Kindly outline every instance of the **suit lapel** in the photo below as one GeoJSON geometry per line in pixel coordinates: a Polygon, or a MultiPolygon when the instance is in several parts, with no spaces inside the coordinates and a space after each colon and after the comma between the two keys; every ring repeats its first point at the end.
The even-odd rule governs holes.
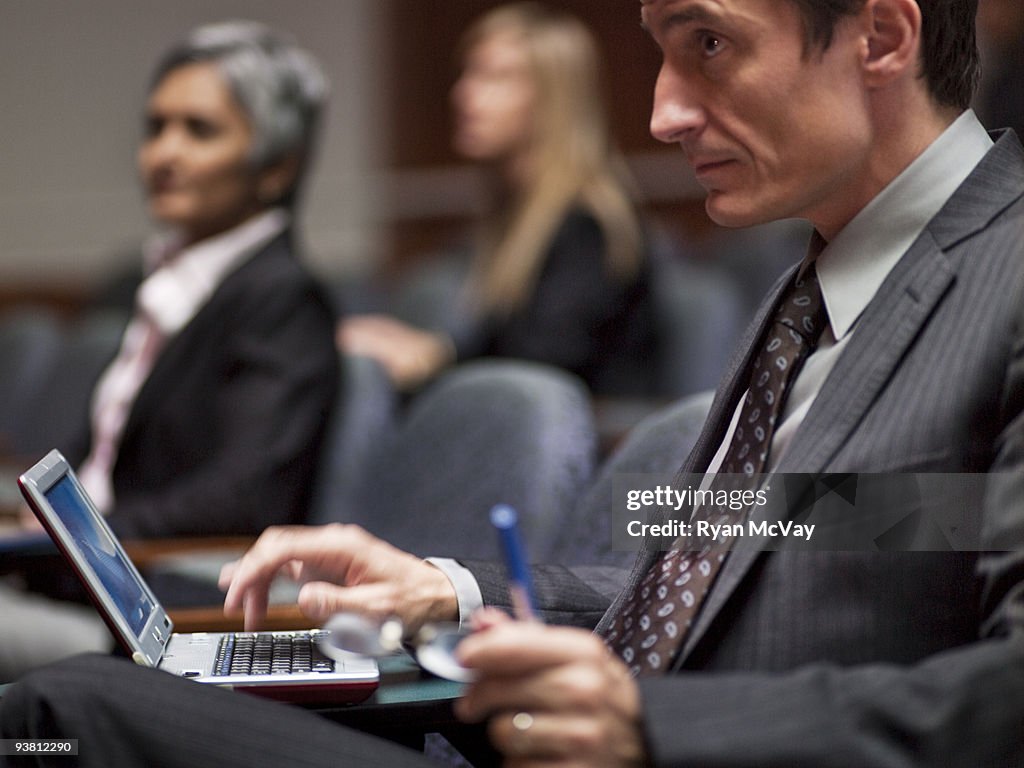
{"type": "Polygon", "coordinates": [[[708,416],[689,457],[680,469],[680,473],[705,472],[722,442],[739,402],[749,385],[749,369],[758,350],[758,342],[762,337],[781,295],[791,281],[798,265],[794,265],[778,280],[761,306],[738,347],[739,352],[733,357],[727,374],[723,379],[725,386],[719,388],[716,393],[708,416]]]}
{"type": "Polygon", "coordinates": [[[790,449],[776,468],[777,472],[822,472],[854,433],[863,418],[895,372],[899,364],[956,277],[958,262],[949,255],[949,249],[986,227],[991,220],[1022,194],[1020,172],[1024,160],[1019,143],[1004,135],[896,265],[862,315],[855,332],[791,442],[790,449]],[[1018,177],[1008,178],[1008,169],[1018,177]]]}
{"type": "MultiPolygon", "coordinates": [[[[142,385],[130,410],[121,441],[121,445],[126,445],[135,436],[165,395],[173,381],[188,374],[189,360],[185,355],[194,345],[193,337],[200,334],[200,326],[194,316],[183,329],[166,341],[165,345],[159,352],[152,368],[142,385]]],[[[197,317],[204,310],[200,309],[197,317]]]]}
{"type": "MultiPolygon", "coordinates": [[[[737,348],[721,385],[717,390],[709,413],[689,454],[676,475],[676,485],[684,475],[701,473],[707,469],[724,438],[739,399],[746,389],[746,381],[758,340],[763,334],[774,307],[797,267],[793,266],[780,278],[761,307],[737,348]]],[[[613,617],[621,611],[628,598],[637,588],[649,568],[662,553],[652,542],[645,541],[622,590],[614,599],[595,629],[599,635],[605,633],[613,617]]],[[[671,509],[658,510],[657,517],[665,521],[675,514],[671,509]]]]}
{"type": "MultiPolygon", "coordinates": [[[[897,266],[866,310],[848,347],[837,362],[791,442],[790,449],[775,469],[775,473],[822,473],[839,448],[848,440],[897,367],[899,362],[954,278],[953,267],[928,237],[922,236],[897,266]]],[[[745,538],[738,541],[722,568],[685,642],[679,660],[680,664],[689,655],[763,550],[764,540],[745,538]]],[[[755,508],[750,519],[760,519],[755,508]]]]}
{"type": "MultiPolygon", "coordinates": [[[[854,333],[793,438],[789,450],[774,471],[778,473],[818,473],[842,468],[829,466],[839,449],[850,440],[864,417],[892,377],[906,353],[956,279],[957,264],[945,251],[986,227],[996,215],[1021,196],[1024,155],[1019,142],[1011,134],[1002,137],[897,264],[865,310],[854,333]]],[[[764,549],[750,539],[741,539],[726,560],[686,640],[675,666],[681,667],[764,549]]],[[[745,382],[733,380],[730,386],[743,388],[745,382]]],[[[773,308],[778,299],[777,291],[768,306],[773,308]]],[[[743,359],[749,362],[753,350],[749,349],[743,359]]]]}
{"type": "Polygon", "coordinates": [[[823,472],[835,454],[849,439],[896,370],[900,361],[955,278],[955,268],[926,231],[897,265],[864,312],[853,335],[793,438],[790,449],[777,465],[776,472],[823,472]]]}
{"type": "Polygon", "coordinates": [[[181,330],[167,341],[166,345],[157,357],[152,369],[143,384],[130,410],[121,439],[122,446],[135,436],[139,428],[148,418],[177,379],[187,374],[188,366],[193,362],[190,358],[194,349],[203,347],[194,340],[210,332],[210,322],[220,323],[225,314],[221,307],[232,292],[231,284],[253,269],[257,269],[269,260],[289,255],[290,231],[286,229],[259,248],[249,257],[242,259],[223,279],[207,300],[181,330]]]}
{"type": "MultiPolygon", "coordinates": [[[[782,292],[789,283],[797,266],[793,266],[779,279],[748,328],[723,380],[724,384],[716,392],[711,408],[693,448],[676,475],[676,485],[684,475],[703,473],[709,465],[724,437],[740,398],[747,388],[748,370],[760,339],[782,292]]],[[[614,616],[618,614],[654,562],[662,553],[652,542],[646,541],[634,564],[626,583],[595,629],[598,634],[603,634],[614,616]]],[[[675,512],[663,508],[657,515],[662,520],[669,519],[675,512]]]]}

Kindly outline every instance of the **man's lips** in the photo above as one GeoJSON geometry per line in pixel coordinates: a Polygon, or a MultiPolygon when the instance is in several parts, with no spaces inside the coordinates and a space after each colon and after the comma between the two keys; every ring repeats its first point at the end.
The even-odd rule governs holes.
{"type": "Polygon", "coordinates": [[[732,158],[724,158],[722,159],[706,159],[698,160],[692,163],[695,173],[699,176],[711,173],[735,162],[732,158]]]}

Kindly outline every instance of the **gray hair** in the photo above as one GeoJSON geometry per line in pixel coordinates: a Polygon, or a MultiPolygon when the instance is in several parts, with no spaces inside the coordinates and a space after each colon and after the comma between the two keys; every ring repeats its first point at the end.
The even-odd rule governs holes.
{"type": "Polygon", "coordinates": [[[253,136],[250,158],[255,170],[263,170],[286,158],[293,157],[298,160],[298,170],[292,184],[276,203],[292,206],[314,145],[320,114],[327,98],[328,82],[316,60],[292,41],[263,24],[251,21],[228,21],[201,26],[195,29],[181,42],[167,51],[156,67],[150,83],[151,92],[172,70],[194,63],[212,63],[224,78],[233,96],[250,120],[253,136]]]}

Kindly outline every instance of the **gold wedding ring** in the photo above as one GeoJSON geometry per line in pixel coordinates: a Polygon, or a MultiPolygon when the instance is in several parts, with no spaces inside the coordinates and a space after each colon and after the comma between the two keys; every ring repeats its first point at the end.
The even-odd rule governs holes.
{"type": "Polygon", "coordinates": [[[532,715],[526,712],[519,712],[512,717],[512,727],[523,734],[530,729],[534,722],[534,719],[532,715]]]}
{"type": "Polygon", "coordinates": [[[526,712],[518,712],[512,718],[511,722],[513,729],[513,737],[510,745],[515,755],[524,756],[530,754],[530,740],[528,733],[534,722],[534,717],[530,714],[526,712]]]}

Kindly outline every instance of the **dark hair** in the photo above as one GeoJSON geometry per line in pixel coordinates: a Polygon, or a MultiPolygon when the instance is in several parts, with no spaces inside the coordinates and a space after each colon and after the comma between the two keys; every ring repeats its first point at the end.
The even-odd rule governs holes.
{"type": "MultiPolygon", "coordinates": [[[[966,109],[970,104],[980,78],[980,65],[975,33],[975,22],[978,0],[916,0],[922,12],[922,68],[931,96],[938,105],[966,109]]],[[[835,26],[841,17],[856,14],[863,7],[865,0],[791,0],[798,8],[803,18],[809,45],[827,49],[831,43],[835,26]]]]}

